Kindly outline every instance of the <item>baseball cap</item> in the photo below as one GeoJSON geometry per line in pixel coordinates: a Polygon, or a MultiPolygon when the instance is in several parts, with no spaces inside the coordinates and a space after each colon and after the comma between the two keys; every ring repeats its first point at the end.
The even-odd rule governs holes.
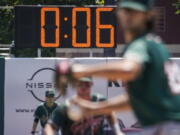
{"type": "Polygon", "coordinates": [[[54,97],[55,95],[55,94],[54,90],[48,90],[45,92],[45,96],[48,97],[54,97]]]}
{"type": "Polygon", "coordinates": [[[154,0],[120,0],[118,3],[118,7],[121,8],[128,8],[136,10],[145,12],[149,10],[153,7],[154,3],[154,0]]]}
{"type": "Polygon", "coordinates": [[[92,82],[92,78],[90,77],[83,77],[79,79],[79,81],[84,82],[92,82]]]}

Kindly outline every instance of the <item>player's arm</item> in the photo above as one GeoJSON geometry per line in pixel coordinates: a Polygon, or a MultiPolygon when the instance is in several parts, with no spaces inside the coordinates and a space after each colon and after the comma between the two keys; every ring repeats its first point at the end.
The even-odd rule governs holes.
{"type": "Polygon", "coordinates": [[[115,62],[111,62],[106,64],[101,64],[90,66],[92,65],[84,65],[74,64],[72,67],[73,74],[75,78],[79,78],[85,76],[92,76],[105,77],[110,80],[115,80],[119,79],[127,81],[132,80],[137,77],[137,76],[141,70],[141,64],[137,63],[136,61],[124,59],[125,60],[120,60],[115,62]]]}
{"type": "Polygon", "coordinates": [[[77,78],[85,76],[96,76],[105,77],[111,80],[115,80],[120,79],[126,81],[130,81],[136,78],[140,73],[143,69],[146,64],[146,63],[150,62],[150,56],[149,56],[146,43],[142,41],[136,41],[130,46],[124,55],[124,59],[114,62],[104,63],[106,64],[92,65],[76,65],[72,66],[73,75],[77,78]]]}
{"type": "MultiPolygon", "coordinates": [[[[94,108],[92,112],[96,115],[101,114],[102,114],[102,112],[105,114],[109,114],[113,111],[111,110],[116,111],[124,111],[131,110],[131,108],[129,104],[129,99],[127,95],[125,94],[119,96],[109,99],[109,100],[98,103],[94,108]]],[[[92,107],[93,109],[94,104],[92,107]]]]}
{"type": "Polygon", "coordinates": [[[34,118],[34,120],[32,128],[31,134],[34,135],[36,131],[39,120],[38,118],[34,118]]]}
{"type": "Polygon", "coordinates": [[[114,111],[126,111],[131,109],[130,105],[129,104],[129,100],[127,95],[125,94],[119,96],[109,99],[109,100],[96,103],[85,100],[78,98],[73,99],[75,103],[76,104],[80,106],[84,111],[84,113],[85,113],[87,117],[93,115],[108,115],[112,113],[112,109],[114,111]]]}

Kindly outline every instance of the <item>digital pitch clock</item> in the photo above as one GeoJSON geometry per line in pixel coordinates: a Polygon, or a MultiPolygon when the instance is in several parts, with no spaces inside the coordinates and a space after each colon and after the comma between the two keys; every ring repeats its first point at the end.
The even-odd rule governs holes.
{"type": "Polygon", "coordinates": [[[83,7],[69,6],[21,6],[15,6],[15,47],[20,48],[48,48],[46,47],[55,48],[112,48],[116,46],[116,20],[114,12],[114,7],[110,7],[88,6],[83,7]]]}

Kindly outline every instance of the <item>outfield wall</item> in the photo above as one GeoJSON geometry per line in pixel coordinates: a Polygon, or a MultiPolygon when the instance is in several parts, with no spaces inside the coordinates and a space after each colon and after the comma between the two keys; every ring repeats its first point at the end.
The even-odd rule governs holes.
{"type": "MultiPolygon", "coordinates": [[[[44,96],[45,90],[49,89],[54,87],[53,78],[55,64],[66,59],[40,58],[5,58],[7,59],[0,58],[0,86],[1,84],[0,93],[0,134],[3,135],[3,131],[5,135],[26,135],[30,134],[32,126],[33,120],[33,114],[36,107],[44,101],[44,96]]],[[[92,93],[99,93],[109,98],[115,96],[119,95],[125,92],[122,81],[109,82],[105,79],[101,78],[93,78],[94,85],[92,89],[92,93]]],[[[74,61],[78,63],[88,64],[107,63],[111,61],[116,61],[120,59],[118,58],[75,58],[74,61]]],[[[132,112],[123,112],[119,114],[119,116],[127,127],[129,127],[136,122],[136,120],[132,112]]],[[[65,98],[72,96],[75,93],[71,87],[68,87],[69,91],[66,97],[61,97],[56,101],[60,103],[64,102],[65,98]]],[[[179,64],[180,64],[180,59],[173,59],[179,64]]],[[[40,131],[40,125],[37,130],[40,131]]],[[[55,95],[58,97],[58,94],[55,95]]]]}

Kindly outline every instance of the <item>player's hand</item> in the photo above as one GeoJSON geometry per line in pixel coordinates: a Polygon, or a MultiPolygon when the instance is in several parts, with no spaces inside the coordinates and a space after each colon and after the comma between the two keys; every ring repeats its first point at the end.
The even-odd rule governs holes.
{"type": "Polygon", "coordinates": [[[66,93],[66,89],[68,85],[69,84],[74,85],[76,81],[77,80],[73,77],[72,68],[72,63],[69,61],[64,61],[56,65],[55,81],[55,85],[57,89],[61,92],[62,95],[65,95],[66,93]]]}

